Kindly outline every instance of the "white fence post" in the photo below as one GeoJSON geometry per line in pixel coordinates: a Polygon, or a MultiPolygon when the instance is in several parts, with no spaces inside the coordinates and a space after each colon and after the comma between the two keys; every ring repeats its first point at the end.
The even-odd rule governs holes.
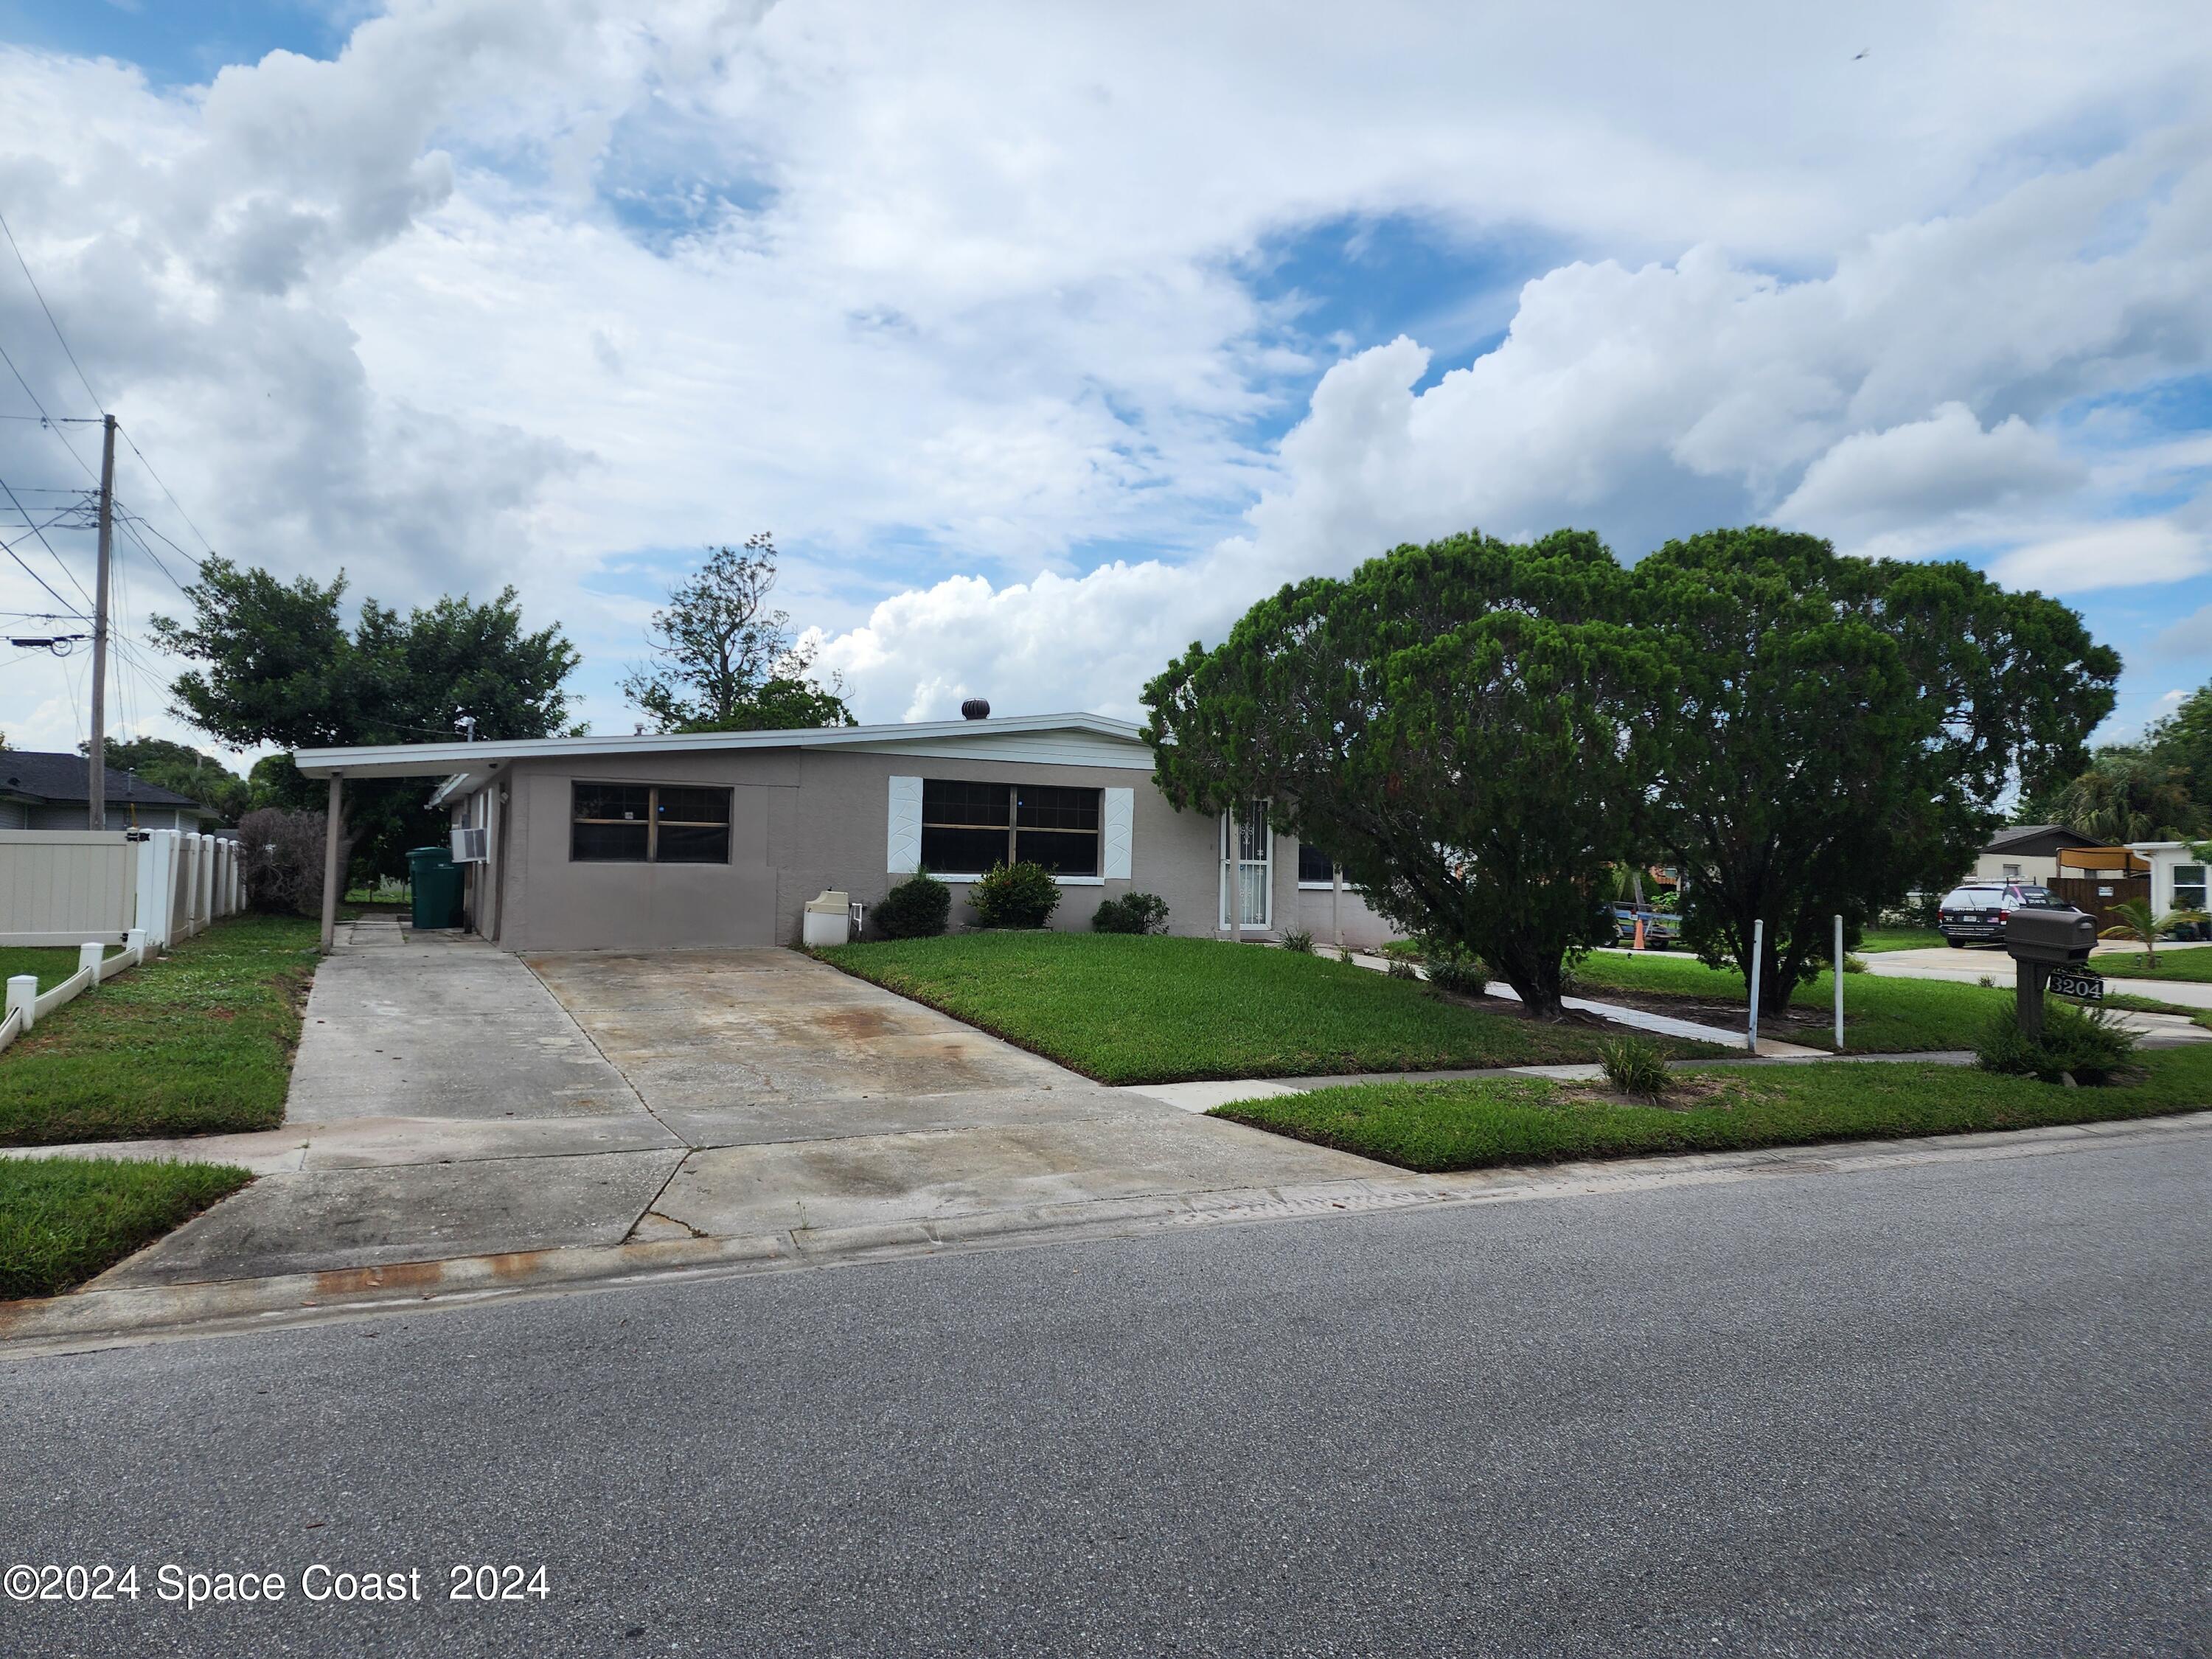
{"type": "Polygon", "coordinates": [[[106,952],[105,944],[100,941],[88,941],[79,946],[78,971],[82,972],[88,969],[93,971],[96,979],[106,952]]]}
{"type": "Polygon", "coordinates": [[[6,982],[5,1014],[21,1013],[21,1030],[27,1032],[35,1024],[38,983],[35,975],[22,975],[10,977],[6,982]]]}

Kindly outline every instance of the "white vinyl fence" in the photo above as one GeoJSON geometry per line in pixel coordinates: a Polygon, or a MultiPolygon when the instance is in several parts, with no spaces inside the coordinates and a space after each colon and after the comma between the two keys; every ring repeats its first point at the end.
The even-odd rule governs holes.
{"type": "Polygon", "coordinates": [[[218,836],[172,830],[125,832],[0,830],[0,945],[73,946],[92,940],[120,944],[134,931],[143,931],[150,951],[167,947],[243,908],[245,896],[236,842],[218,836]]]}
{"type": "Polygon", "coordinates": [[[80,944],[77,969],[70,976],[42,994],[38,991],[35,975],[13,976],[6,981],[4,1015],[0,1015],[0,1050],[3,1050],[19,1036],[33,1029],[39,1020],[110,978],[143,963],[153,951],[144,930],[130,929],[123,951],[107,957],[106,942],[96,939],[80,944]]]}

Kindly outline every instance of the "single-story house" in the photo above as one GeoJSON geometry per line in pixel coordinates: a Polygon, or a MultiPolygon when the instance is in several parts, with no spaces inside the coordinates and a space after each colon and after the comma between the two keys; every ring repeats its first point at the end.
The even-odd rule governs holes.
{"type": "MultiPolygon", "coordinates": [[[[90,802],[88,760],[78,754],[0,750],[0,830],[85,830],[90,802]]],[[[105,777],[106,827],[112,830],[136,829],[201,831],[219,827],[222,815],[188,797],[108,767],[105,777]]]]}
{"type": "Polygon", "coordinates": [[[2208,863],[2197,854],[2191,843],[2174,842],[2128,843],[2128,850],[2149,866],[2149,900],[2154,914],[2162,915],[2175,910],[2212,911],[2212,887],[2208,886],[2208,863]]]}
{"type": "Polygon", "coordinates": [[[965,892],[993,864],[1030,860],[1053,871],[1064,893],[1053,927],[1086,930],[1099,900],[1139,890],[1167,900],[1172,933],[1229,937],[1231,894],[1243,895],[1243,932],[1261,938],[1302,928],[1321,941],[1372,947],[1395,934],[1342,881],[1325,853],[1271,830],[1263,802],[1238,813],[1232,857],[1230,816],[1176,811],[1152,781],[1152,754],[1133,724],[1089,714],[696,734],[596,736],[302,750],[293,757],[303,775],[330,779],[334,825],[346,780],[414,777],[439,780],[430,802],[451,811],[457,858],[468,864],[467,916],[478,933],[509,950],[631,950],[783,945],[800,939],[805,904],[828,890],[872,908],[896,882],[923,868],[953,887],[955,926],[975,921],[965,892]]]}
{"type": "Polygon", "coordinates": [[[2047,884],[2060,876],[2057,855],[2062,849],[2095,848],[2101,843],[2057,823],[2009,826],[1994,834],[1979,854],[1969,879],[1978,881],[2014,880],[2047,884]]]}

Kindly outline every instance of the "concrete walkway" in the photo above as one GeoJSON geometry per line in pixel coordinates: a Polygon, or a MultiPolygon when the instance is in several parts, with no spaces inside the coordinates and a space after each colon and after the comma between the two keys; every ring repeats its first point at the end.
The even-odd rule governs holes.
{"type": "Polygon", "coordinates": [[[320,967],[311,994],[284,1126],[262,1133],[27,1151],[240,1162],[263,1179],[94,1281],[94,1293],[313,1276],[326,1294],[343,1294],[398,1268],[471,1258],[527,1271],[538,1257],[610,1246],[744,1239],[750,1248],[792,1252],[853,1230],[1081,1224],[1096,1207],[1149,1204],[1169,1213],[1206,1194],[1276,1191],[1400,1173],[1364,1159],[1188,1114],[1099,1085],[791,951],[537,957],[527,963],[466,938],[409,934],[381,923],[349,937],[320,967]]]}

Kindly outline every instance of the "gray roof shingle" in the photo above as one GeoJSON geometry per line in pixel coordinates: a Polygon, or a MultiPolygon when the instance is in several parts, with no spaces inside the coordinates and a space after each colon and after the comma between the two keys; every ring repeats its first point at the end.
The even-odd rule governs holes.
{"type": "MultiPolygon", "coordinates": [[[[89,802],[88,758],[77,754],[0,750],[0,793],[29,796],[52,802],[89,802]]],[[[192,799],[111,768],[106,768],[106,801],[111,805],[140,805],[168,808],[188,806],[208,810],[192,799]]]]}

